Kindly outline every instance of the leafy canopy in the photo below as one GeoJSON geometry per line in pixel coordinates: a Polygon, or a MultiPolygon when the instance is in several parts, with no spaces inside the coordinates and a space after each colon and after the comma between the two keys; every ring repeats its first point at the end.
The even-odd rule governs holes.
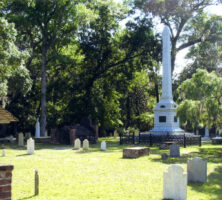
{"type": "Polygon", "coordinates": [[[214,72],[208,73],[206,70],[198,69],[196,73],[192,77],[192,78],[185,81],[181,84],[177,90],[179,94],[179,99],[181,102],[178,108],[178,115],[181,119],[182,123],[190,123],[193,127],[197,127],[199,125],[207,125],[211,127],[215,125],[220,128],[222,124],[221,122],[222,112],[222,78],[217,76],[214,72]]]}

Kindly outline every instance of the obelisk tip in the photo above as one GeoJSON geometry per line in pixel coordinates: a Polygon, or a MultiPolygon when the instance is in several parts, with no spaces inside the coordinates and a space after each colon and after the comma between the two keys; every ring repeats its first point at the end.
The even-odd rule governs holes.
{"type": "Polygon", "coordinates": [[[170,30],[168,26],[166,25],[165,24],[163,31],[163,35],[170,35],[170,30]]]}

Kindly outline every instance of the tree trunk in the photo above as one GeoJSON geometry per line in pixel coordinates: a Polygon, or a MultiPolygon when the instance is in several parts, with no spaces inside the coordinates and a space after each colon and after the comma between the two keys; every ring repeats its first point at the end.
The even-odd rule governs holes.
{"type": "Polygon", "coordinates": [[[126,122],[127,127],[131,126],[131,113],[130,100],[129,93],[126,100],[126,104],[127,118],[127,124],[126,122]]]}
{"type": "Polygon", "coordinates": [[[171,73],[172,75],[175,67],[176,52],[176,41],[174,42],[173,40],[172,42],[171,57],[171,73]]]}
{"type": "Polygon", "coordinates": [[[46,81],[46,65],[47,47],[47,38],[46,34],[47,32],[48,31],[44,30],[43,37],[42,55],[42,68],[41,85],[41,112],[40,129],[40,136],[44,136],[45,135],[46,125],[46,116],[47,112],[46,105],[46,86],[47,88],[46,81]]]}
{"type": "Polygon", "coordinates": [[[159,96],[158,83],[155,83],[155,92],[157,104],[159,101],[159,96]]]}

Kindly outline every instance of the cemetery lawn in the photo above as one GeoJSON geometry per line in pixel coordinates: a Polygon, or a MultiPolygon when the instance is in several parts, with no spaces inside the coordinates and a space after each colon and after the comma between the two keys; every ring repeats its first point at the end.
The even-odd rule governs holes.
{"type": "Polygon", "coordinates": [[[108,150],[104,152],[100,151],[100,144],[94,145],[90,145],[89,151],[77,150],[73,150],[71,145],[52,145],[36,144],[36,150],[34,155],[27,155],[25,147],[20,149],[15,145],[5,145],[6,153],[6,157],[0,157],[0,163],[14,164],[12,184],[12,200],[26,200],[30,199],[47,200],[119,200],[161,200],[163,192],[163,172],[167,169],[169,165],[174,163],[183,165],[186,172],[186,164],[188,159],[197,156],[201,157],[207,161],[208,175],[206,183],[202,184],[195,183],[188,185],[187,200],[222,200],[222,145],[212,145],[209,143],[204,143],[202,147],[194,146],[185,148],[181,147],[181,158],[170,158],[164,161],[161,160],[161,153],[168,152],[168,150],[159,150],[158,147],[151,147],[151,152],[150,156],[146,156],[135,159],[122,159],[122,149],[133,145],[119,146],[118,139],[110,138],[106,138],[108,150]],[[38,169],[40,180],[40,194],[34,197],[34,169],[38,169]]]}

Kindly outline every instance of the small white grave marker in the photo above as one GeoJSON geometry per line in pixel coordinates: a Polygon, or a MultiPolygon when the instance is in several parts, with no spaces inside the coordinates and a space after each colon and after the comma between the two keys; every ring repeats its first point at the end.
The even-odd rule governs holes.
{"type": "Polygon", "coordinates": [[[31,138],[27,140],[27,153],[30,155],[34,154],[35,146],[34,140],[31,138]]]}
{"type": "Polygon", "coordinates": [[[23,133],[19,133],[18,136],[18,146],[24,146],[24,137],[23,133]]]}
{"type": "Polygon", "coordinates": [[[207,161],[205,161],[198,157],[196,157],[188,161],[187,166],[188,177],[188,181],[191,182],[199,182],[203,183],[206,182],[207,178],[207,161]]]}
{"type": "Polygon", "coordinates": [[[80,139],[77,138],[74,142],[74,149],[80,149],[81,147],[81,143],[80,139]]]}
{"type": "Polygon", "coordinates": [[[101,143],[101,149],[102,151],[106,151],[106,143],[107,142],[103,141],[101,143]]]}
{"type": "Polygon", "coordinates": [[[182,166],[177,164],[173,164],[169,166],[168,171],[169,172],[164,172],[163,189],[163,199],[186,200],[187,196],[187,173],[182,172],[184,171],[182,166]]]}
{"type": "Polygon", "coordinates": [[[83,142],[83,148],[84,150],[88,150],[89,148],[89,142],[86,138],[83,142]]]}

